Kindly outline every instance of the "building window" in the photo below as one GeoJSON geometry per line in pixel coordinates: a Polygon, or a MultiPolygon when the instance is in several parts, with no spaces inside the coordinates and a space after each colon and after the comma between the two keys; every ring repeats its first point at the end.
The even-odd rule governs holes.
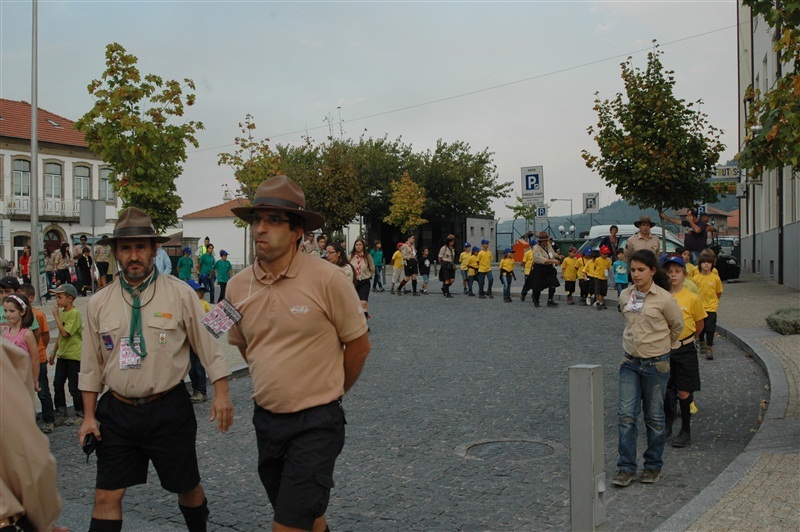
{"type": "Polygon", "coordinates": [[[105,200],[107,202],[115,202],[115,197],[114,193],[113,186],[110,179],[111,171],[109,168],[104,168],[100,170],[100,181],[99,192],[100,194],[99,199],[105,200]]]}
{"type": "Polygon", "coordinates": [[[61,199],[63,196],[63,190],[62,165],[57,163],[46,163],[45,168],[45,198],[50,198],[61,199]]]}
{"type": "Polygon", "coordinates": [[[19,160],[14,160],[14,165],[13,188],[15,196],[30,196],[31,165],[30,161],[18,159],[19,160]]]}
{"type": "Polygon", "coordinates": [[[89,167],[83,166],[77,166],[74,168],[75,184],[75,200],[90,199],[90,188],[91,176],[89,167]]]}

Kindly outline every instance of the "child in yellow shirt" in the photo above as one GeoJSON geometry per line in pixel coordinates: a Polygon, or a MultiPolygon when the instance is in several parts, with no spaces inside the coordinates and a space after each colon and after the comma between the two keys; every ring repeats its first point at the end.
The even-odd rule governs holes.
{"type": "Polygon", "coordinates": [[[520,297],[520,301],[524,302],[526,295],[532,288],[533,279],[531,276],[531,272],[534,260],[533,257],[533,250],[537,243],[536,239],[532,238],[529,241],[530,247],[524,252],[522,263],[523,265],[525,278],[520,297]]]}
{"type": "Polygon", "coordinates": [[[397,244],[397,249],[392,256],[392,264],[393,268],[392,283],[390,293],[395,295],[395,284],[400,284],[404,272],[403,257],[400,249],[403,244],[402,242],[397,244]]]}
{"type": "Polygon", "coordinates": [[[599,256],[594,261],[594,266],[593,270],[595,279],[595,296],[597,300],[597,306],[598,310],[606,310],[605,299],[608,289],[608,280],[607,273],[611,268],[612,264],[609,258],[611,251],[608,246],[601,246],[599,256]]]}
{"type": "Polygon", "coordinates": [[[473,290],[473,285],[476,281],[478,276],[478,272],[479,266],[477,257],[480,250],[477,246],[473,246],[471,250],[471,254],[468,265],[468,296],[472,297],[476,296],[473,290]]]}
{"type": "Polygon", "coordinates": [[[580,293],[580,305],[586,304],[590,291],[588,277],[585,270],[591,258],[591,248],[585,248],[578,257],[576,263],[576,267],[578,282],[580,293]]]}
{"type": "Polygon", "coordinates": [[[468,294],[468,281],[469,275],[468,268],[471,256],[471,244],[468,242],[464,242],[464,251],[460,254],[459,258],[460,268],[463,285],[464,294],[468,294]]]}
{"type": "Polygon", "coordinates": [[[584,254],[584,266],[582,270],[583,273],[586,278],[586,283],[587,293],[585,302],[588,307],[594,304],[595,294],[595,288],[594,260],[599,257],[599,251],[588,249],[586,254],[584,254]]]}
{"type": "Polygon", "coordinates": [[[504,248],[504,256],[500,263],[500,276],[503,287],[503,296],[504,302],[511,302],[510,291],[511,283],[513,277],[515,280],[514,267],[513,250],[510,248],[504,248]]]}
{"type": "Polygon", "coordinates": [[[719,303],[723,290],[721,281],[718,275],[713,272],[713,256],[702,253],[698,260],[698,265],[699,273],[693,279],[700,293],[700,298],[707,315],[704,321],[704,327],[700,337],[700,354],[706,354],[707,360],[713,360],[713,348],[714,336],[716,328],[717,314],[719,303]]]}
{"type": "Polygon", "coordinates": [[[562,277],[565,282],[565,290],[567,294],[567,301],[569,305],[574,305],[573,294],[575,291],[576,281],[578,277],[577,265],[579,260],[577,256],[577,250],[574,246],[569,248],[568,256],[562,261],[562,277]]]}

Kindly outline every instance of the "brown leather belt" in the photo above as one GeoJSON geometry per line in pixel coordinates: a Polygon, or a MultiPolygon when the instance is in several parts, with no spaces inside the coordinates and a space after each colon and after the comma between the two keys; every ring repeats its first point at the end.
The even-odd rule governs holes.
{"type": "Polygon", "coordinates": [[[178,385],[166,391],[140,398],[131,398],[125,397],[112,390],[111,393],[115,398],[124,403],[133,406],[145,406],[161,398],[175,389],[178,385]]]}
{"type": "Polygon", "coordinates": [[[0,528],[9,527],[13,526],[21,520],[25,515],[24,511],[23,513],[19,513],[0,519],[0,528]]]}

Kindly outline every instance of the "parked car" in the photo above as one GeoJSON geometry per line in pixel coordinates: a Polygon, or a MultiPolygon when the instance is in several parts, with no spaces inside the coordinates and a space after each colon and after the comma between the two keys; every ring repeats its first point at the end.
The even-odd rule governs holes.
{"type": "Polygon", "coordinates": [[[731,281],[739,278],[741,270],[739,262],[733,254],[726,252],[726,248],[721,241],[724,237],[719,237],[708,247],[716,253],[717,257],[716,268],[722,281],[731,281]]]}

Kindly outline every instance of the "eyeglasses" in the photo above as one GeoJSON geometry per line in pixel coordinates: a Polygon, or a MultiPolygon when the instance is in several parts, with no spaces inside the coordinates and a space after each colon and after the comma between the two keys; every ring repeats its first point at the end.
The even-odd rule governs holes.
{"type": "Polygon", "coordinates": [[[283,223],[287,223],[291,222],[287,219],[282,218],[276,215],[272,215],[262,216],[255,214],[252,216],[250,221],[251,225],[256,226],[263,222],[269,227],[278,227],[283,223]]]}

